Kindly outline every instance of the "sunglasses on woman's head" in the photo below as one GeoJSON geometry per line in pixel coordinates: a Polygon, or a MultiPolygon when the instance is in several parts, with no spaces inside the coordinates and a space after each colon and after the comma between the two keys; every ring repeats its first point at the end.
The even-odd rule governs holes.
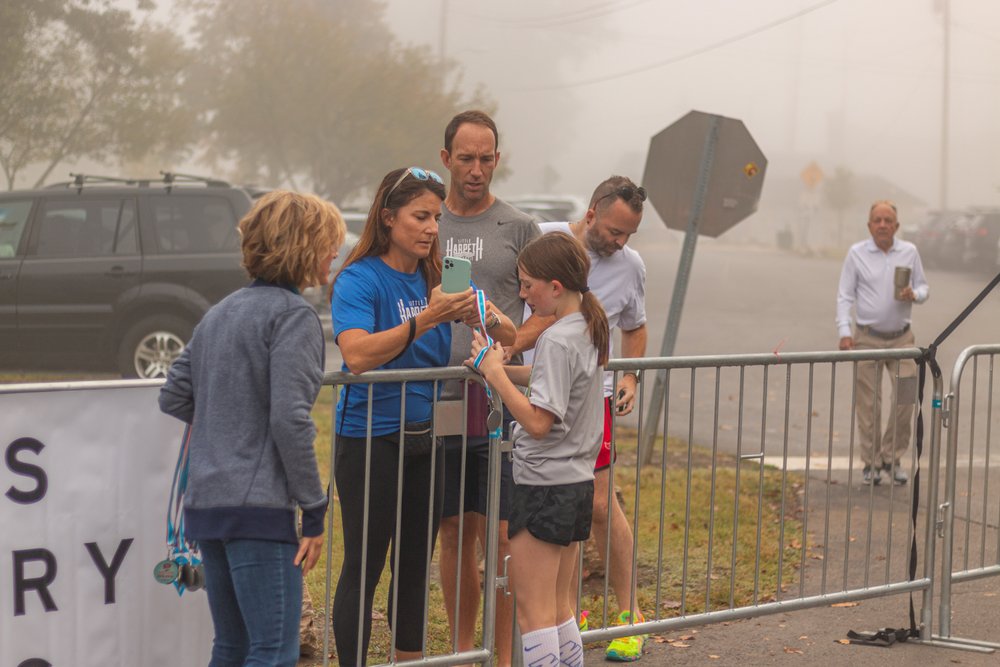
{"type": "Polygon", "coordinates": [[[410,167],[404,171],[387,193],[384,200],[384,208],[388,208],[388,199],[394,191],[403,181],[407,175],[411,175],[416,179],[420,181],[432,180],[439,184],[444,185],[442,178],[436,172],[418,167],[410,167]]]}

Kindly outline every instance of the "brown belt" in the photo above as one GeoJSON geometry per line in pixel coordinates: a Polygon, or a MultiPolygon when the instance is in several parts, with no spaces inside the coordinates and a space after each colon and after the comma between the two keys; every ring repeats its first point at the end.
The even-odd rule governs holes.
{"type": "Polygon", "coordinates": [[[867,325],[856,324],[857,330],[871,336],[886,340],[898,338],[910,330],[910,325],[906,324],[902,329],[890,332],[884,332],[878,331],[867,325]]]}

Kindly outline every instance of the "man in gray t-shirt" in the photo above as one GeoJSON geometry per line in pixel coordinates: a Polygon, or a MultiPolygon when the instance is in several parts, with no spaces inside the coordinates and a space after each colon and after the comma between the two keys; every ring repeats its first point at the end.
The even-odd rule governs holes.
{"type": "MultiPolygon", "coordinates": [[[[490,194],[491,179],[500,157],[496,124],[482,111],[464,111],[453,118],[446,129],[441,158],[452,178],[439,223],[439,243],[443,255],[467,258],[472,264],[472,280],[491,302],[517,326],[522,323],[523,303],[519,297],[517,258],[522,248],[541,233],[533,219],[490,194]]],[[[440,530],[440,566],[442,589],[453,639],[457,637],[458,651],[473,649],[480,593],[476,540],[486,549],[486,508],[489,452],[487,437],[468,438],[463,467],[462,437],[445,437],[445,487],[444,510],[440,530]],[[459,551],[460,518],[463,525],[463,540],[459,551]],[[459,603],[458,619],[453,618],[457,599],[459,603]],[[465,485],[459,485],[464,471],[465,485]],[[459,517],[460,503],[465,513],[459,517]]],[[[503,667],[511,664],[512,606],[508,597],[497,596],[495,630],[498,664],[503,667]]],[[[512,481],[510,460],[505,454],[501,467],[501,501],[498,563],[501,568],[508,553],[507,522],[512,481]]],[[[450,365],[460,365],[470,355],[471,329],[464,325],[452,325],[453,338],[450,365]]],[[[454,398],[462,396],[455,387],[446,387],[444,396],[454,398]]]]}

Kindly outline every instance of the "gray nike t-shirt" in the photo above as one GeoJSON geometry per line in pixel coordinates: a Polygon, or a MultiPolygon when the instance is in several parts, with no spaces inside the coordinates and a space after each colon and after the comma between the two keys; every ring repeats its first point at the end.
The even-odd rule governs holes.
{"type": "MultiPolygon", "coordinates": [[[[522,320],[523,302],[519,297],[519,285],[517,269],[517,258],[521,250],[533,239],[540,236],[539,228],[532,217],[497,198],[487,210],[476,216],[456,216],[443,204],[439,227],[439,242],[443,256],[463,257],[472,263],[472,280],[498,308],[519,327],[522,320]]],[[[452,324],[452,345],[449,365],[460,365],[469,358],[472,338],[471,329],[463,323],[452,324]]],[[[447,383],[443,391],[444,398],[461,398],[457,383],[447,383]]],[[[519,358],[511,363],[521,363],[519,358]]]]}

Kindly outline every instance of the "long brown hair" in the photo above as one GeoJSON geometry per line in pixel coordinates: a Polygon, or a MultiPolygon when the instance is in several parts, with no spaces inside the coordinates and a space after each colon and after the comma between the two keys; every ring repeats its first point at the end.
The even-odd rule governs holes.
{"type": "MultiPolygon", "coordinates": [[[[403,174],[409,169],[396,169],[386,174],[377,190],[368,214],[367,221],[359,239],[336,276],[334,282],[349,265],[366,257],[383,255],[388,251],[391,242],[390,229],[382,220],[382,209],[388,210],[393,216],[404,206],[425,192],[431,192],[443,201],[445,197],[444,185],[430,178],[422,181],[411,174],[403,174]]],[[[438,238],[435,235],[428,257],[418,260],[418,266],[424,277],[427,285],[428,299],[432,289],[440,284],[442,267],[438,238]]]]}
{"type": "Polygon", "coordinates": [[[582,293],[581,312],[587,324],[589,334],[598,354],[598,365],[604,367],[608,360],[609,336],[609,324],[601,303],[589,290],[587,283],[590,269],[590,261],[582,244],[574,237],[561,233],[549,233],[536,238],[521,251],[518,258],[518,266],[526,274],[534,278],[544,280],[558,280],[565,289],[582,293]]]}

